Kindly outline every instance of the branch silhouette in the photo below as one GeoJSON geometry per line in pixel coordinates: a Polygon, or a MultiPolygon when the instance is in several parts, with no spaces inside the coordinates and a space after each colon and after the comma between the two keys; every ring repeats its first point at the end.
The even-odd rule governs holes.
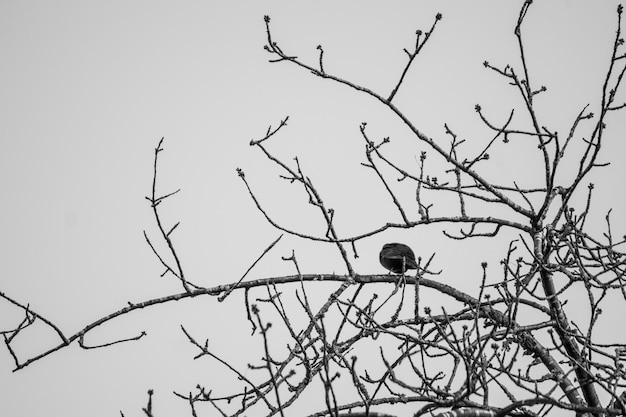
{"type": "MultiPolygon", "coordinates": [[[[598,336],[600,325],[610,319],[603,311],[611,299],[626,302],[626,238],[613,232],[610,209],[604,218],[605,232],[591,226],[594,183],[585,183],[591,172],[606,165],[600,158],[615,113],[626,108],[618,99],[626,69],[621,29],[623,8],[617,8],[616,32],[597,103],[579,107],[564,139],[549,124],[550,114],[536,103],[550,91],[536,83],[524,38],[533,1],[528,0],[521,6],[514,29],[518,62],[499,67],[484,60],[484,68],[509,88],[522,105],[507,110],[502,120],[493,120],[486,105],[475,104],[475,114],[487,133],[483,142],[470,144],[452,123],[445,123],[440,137],[428,133],[405,113],[396,99],[399,90],[409,88],[407,78],[425,47],[433,47],[443,16],[437,13],[428,31],[417,30],[414,48],[403,50],[409,59],[390,83],[390,92],[383,93],[330,73],[321,44],[312,64],[282,50],[272,32],[269,15],[264,17],[266,49],[272,64],[285,64],[373,100],[405,127],[422,149],[413,167],[399,163],[389,137],[376,141],[364,121],[355,129],[364,145],[363,166],[374,175],[363,178],[363,187],[378,187],[394,209],[384,223],[345,235],[336,209],[327,205],[323,188],[316,185],[315,171],[305,170],[297,157],[284,161],[275,150],[287,129],[288,116],[250,142],[252,149],[281,171],[280,179],[296,185],[323,223],[314,233],[287,226],[271,209],[249,175],[237,167],[237,173],[254,206],[269,224],[281,232],[260,254],[249,256],[250,266],[237,282],[209,287],[199,286],[186,277],[173,235],[180,222],[168,227],[159,208],[180,191],[158,194],[158,163],[164,141],[163,137],[155,148],[151,190],[147,198],[158,233],[156,239],[143,236],[167,275],[181,282],[181,292],[126,304],[71,334],[27,305],[0,291],[0,297],[24,313],[18,324],[1,332],[17,371],[75,343],[85,350],[145,339],[146,333],[92,345],[85,341],[93,329],[136,311],[187,298],[215,297],[219,303],[235,291],[244,292],[243,306],[259,349],[244,371],[211,349],[209,340],[181,325],[181,332],[200,358],[220,364],[239,385],[232,391],[218,394],[220,383],[196,384],[195,391],[175,392],[195,417],[203,404],[225,416],[258,415],[287,415],[294,404],[309,401],[303,394],[313,391],[317,402],[310,407],[309,416],[391,417],[396,404],[411,404],[414,416],[456,417],[545,416],[560,409],[581,416],[626,415],[626,346],[618,333],[598,336]],[[477,258],[480,271],[461,270],[450,282],[476,281],[475,295],[440,280],[457,254],[432,250],[432,254],[417,257],[406,247],[400,266],[383,258],[392,274],[360,274],[354,266],[360,244],[393,228],[415,233],[440,227],[446,238],[469,247],[482,239],[501,243],[502,258],[495,267],[477,258]],[[284,234],[332,246],[342,261],[342,273],[302,273],[295,250],[282,259],[294,268],[292,274],[243,280],[259,261],[270,253],[284,234]],[[514,141],[537,151],[542,179],[521,187],[524,171],[514,180],[490,176],[490,163],[517,157],[505,147],[514,141]],[[39,320],[57,334],[58,343],[25,360],[15,348],[15,339],[39,320]],[[401,180],[415,188],[409,204],[395,184],[401,180]],[[585,308],[590,313],[588,323],[574,322],[571,312],[585,308]],[[429,156],[435,154],[444,165],[433,167],[429,156]],[[432,202],[454,201],[444,208],[432,202]],[[166,249],[158,250],[157,239],[166,249]]],[[[149,391],[145,414],[153,415],[153,391],[149,391]]]]}

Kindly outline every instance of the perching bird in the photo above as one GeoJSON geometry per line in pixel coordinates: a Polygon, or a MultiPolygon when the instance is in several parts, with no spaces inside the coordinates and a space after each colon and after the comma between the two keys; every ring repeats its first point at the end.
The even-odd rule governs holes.
{"type": "Polygon", "coordinates": [[[384,245],[379,255],[379,260],[382,266],[393,273],[402,274],[411,269],[416,269],[418,268],[413,251],[406,245],[399,243],[389,243],[384,245]]]}

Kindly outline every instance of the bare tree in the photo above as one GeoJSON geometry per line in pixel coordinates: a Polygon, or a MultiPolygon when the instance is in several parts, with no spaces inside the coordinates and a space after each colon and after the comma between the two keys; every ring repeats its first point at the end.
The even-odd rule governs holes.
{"type": "MultiPolygon", "coordinates": [[[[605,216],[606,231],[599,234],[587,230],[592,217],[593,184],[586,182],[590,173],[605,164],[599,159],[613,115],[626,106],[617,96],[626,68],[621,26],[622,6],[617,9],[616,33],[598,103],[588,104],[571,117],[570,129],[564,136],[551,128],[535,103],[548,89],[534,85],[525,52],[523,32],[525,17],[533,1],[524,2],[514,29],[520,61],[501,66],[484,61],[485,69],[494,73],[521,98],[521,109],[511,108],[508,119],[496,122],[477,104],[475,112],[491,135],[485,142],[468,144],[447,124],[442,137],[434,138],[420,129],[394,102],[416,58],[436,34],[439,13],[427,31],[417,31],[414,47],[404,50],[407,60],[389,92],[381,93],[330,73],[324,69],[324,49],[318,45],[319,59],[310,64],[283,50],[270,31],[270,17],[265,17],[268,54],[276,64],[290,64],[311,74],[362,94],[393,114],[423,148],[416,166],[402,166],[386,153],[390,138],[374,139],[364,121],[358,128],[364,147],[364,165],[374,176],[363,178],[364,186],[382,186],[395,207],[395,217],[400,219],[352,236],[343,236],[336,230],[335,211],[324,203],[323,194],[297,160],[284,160],[275,155],[270,143],[285,132],[288,116],[249,144],[282,171],[281,178],[302,188],[309,203],[317,209],[325,225],[317,236],[289,228],[267,210],[242,169],[236,170],[256,206],[270,224],[283,233],[334,246],[343,260],[346,274],[301,274],[296,254],[284,259],[293,265],[294,275],[244,281],[247,272],[235,283],[208,288],[193,283],[185,275],[171,236],[178,225],[167,226],[159,213],[160,205],[178,191],[160,195],[157,191],[158,162],[163,139],[155,149],[153,185],[148,201],[167,252],[159,252],[147,232],[144,236],[166,273],[181,281],[182,292],[129,305],[90,324],[74,335],[65,335],[56,324],[2,292],[0,296],[24,310],[23,322],[1,333],[18,370],[75,342],[87,349],[140,339],[143,335],[95,346],[86,345],[84,336],[99,325],[134,310],[184,298],[211,295],[223,300],[235,291],[244,291],[248,321],[258,337],[262,360],[248,364],[251,376],[221,358],[206,342],[182,327],[182,331],[197,351],[196,359],[205,357],[222,364],[241,385],[240,391],[215,395],[220,386],[197,386],[194,392],[176,394],[189,404],[191,416],[200,415],[199,407],[210,406],[224,416],[284,414],[310,390],[318,394],[309,416],[394,416],[394,404],[412,404],[413,415],[480,416],[529,415],[543,416],[558,410],[579,415],[626,415],[626,380],[624,370],[626,347],[621,331],[599,335],[599,327],[612,319],[602,312],[609,303],[617,303],[623,315],[626,299],[624,237],[616,237],[611,229],[611,210],[605,216]],[[476,297],[437,279],[448,261],[431,256],[417,258],[416,274],[359,275],[352,266],[361,242],[392,228],[420,230],[441,226],[448,239],[471,243],[480,238],[500,239],[502,258],[497,268],[477,260],[482,270],[476,297]],[[542,166],[540,182],[530,186],[489,176],[489,164],[497,158],[512,158],[505,147],[514,140],[538,149],[542,166]],[[24,361],[11,346],[16,336],[38,320],[55,330],[61,342],[56,346],[24,361]],[[412,207],[406,206],[392,182],[412,183],[412,207]],[[576,309],[589,309],[588,323],[573,322],[567,301],[576,309]],[[425,294],[441,296],[445,305],[437,308],[423,307],[425,294]],[[442,210],[432,203],[453,195],[456,207],[442,210]],[[323,299],[311,294],[311,287],[332,288],[323,299]],[[380,283],[392,284],[388,295],[380,297],[380,283]],[[428,166],[432,154],[443,166],[428,166]]],[[[271,251],[280,238],[273,241],[250,267],[271,251]]],[[[153,415],[151,390],[144,414],[153,415]]]]}

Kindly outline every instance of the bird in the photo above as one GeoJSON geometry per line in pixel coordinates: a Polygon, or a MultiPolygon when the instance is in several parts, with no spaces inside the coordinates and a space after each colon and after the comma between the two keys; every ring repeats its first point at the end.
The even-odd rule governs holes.
{"type": "Polygon", "coordinates": [[[382,248],[379,255],[379,260],[382,266],[393,273],[403,274],[410,269],[418,269],[414,254],[410,247],[404,244],[398,243],[387,243],[382,248]]]}

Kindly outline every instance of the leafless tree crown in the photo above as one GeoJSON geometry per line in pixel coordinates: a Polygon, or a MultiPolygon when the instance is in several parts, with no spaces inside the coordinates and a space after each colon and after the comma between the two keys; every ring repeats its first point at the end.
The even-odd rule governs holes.
{"type": "MultiPolygon", "coordinates": [[[[626,64],[621,28],[622,6],[617,8],[616,30],[598,103],[587,104],[571,117],[570,130],[562,134],[551,129],[534,104],[548,89],[535,85],[525,55],[523,28],[532,1],[524,2],[514,28],[520,61],[502,67],[485,61],[483,65],[520,98],[523,105],[502,121],[492,120],[479,104],[474,109],[491,136],[480,148],[470,148],[447,123],[441,137],[429,136],[396,105],[395,97],[403,87],[417,56],[435,37],[442,15],[437,13],[428,31],[417,30],[413,47],[404,50],[407,60],[388,92],[378,92],[325,71],[324,48],[318,45],[318,60],[309,63],[282,49],[274,38],[266,15],[266,49],[272,63],[288,65],[373,99],[395,116],[424,148],[414,166],[402,166],[388,153],[390,138],[373,138],[365,122],[359,126],[365,167],[370,174],[363,182],[384,189],[394,208],[394,220],[349,237],[338,232],[334,210],[325,203],[322,193],[297,160],[283,160],[272,151],[274,138],[286,134],[287,116],[249,144],[283,172],[280,178],[303,189],[309,204],[316,208],[325,225],[316,236],[287,227],[271,213],[242,169],[236,169],[254,204],[270,224],[285,234],[334,246],[344,262],[346,274],[302,274],[295,252],[283,259],[293,265],[293,275],[244,280],[249,271],[272,250],[281,237],[273,240],[238,282],[208,288],[195,284],[185,274],[172,237],[178,223],[168,226],[159,213],[160,205],[178,191],[160,195],[157,191],[157,169],[163,138],[155,149],[153,184],[148,198],[160,239],[167,249],[160,252],[147,231],[144,237],[167,274],[180,281],[182,292],[131,304],[90,324],[76,334],[66,335],[58,325],[3,292],[0,296],[24,311],[23,321],[2,334],[17,371],[75,342],[87,350],[142,338],[145,334],[96,346],[87,344],[84,337],[94,328],[131,311],[186,298],[210,295],[223,300],[236,291],[245,293],[245,310],[263,360],[249,364],[250,374],[221,358],[208,344],[182,326],[182,331],[197,351],[196,359],[205,357],[222,365],[242,387],[236,392],[221,393],[218,383],[197,386],[193,392],[176,394],[190,405],[190,415],[216,415],[289,415],[289,409],[311,391],[318,393],[316,404],[308,403],[309,416],[393,416],[395,404],[411,404],[414,416],[543,416],[560,409],[578,415],[608,416],[626,414],[625,346],[621,328],[611,334],[598,330],[611,319],[602,313],[607,303],[626,303],[624,237],[612,234],[610,211],[605,216],[606,229],[600,233],[587,231],[591,216],[594,185],[586,182],[590,172],[604,165],[599,156],[610,133],[611,120],[626,104],[618,99],[626,64]],[[473,296],[438,279],[444,266],[435,254],[417,258],[417,272],[395,275],[357,274],[353,262],[363,241],[391,229],[423,230],[442,226],[448,239],[472,242],[479,238],[508,236],[499,265],[480,264],[479,289],[473,296]],[[489,163],[496,158],[512,158],[504,149],[515,140],[540,150],[541,181],[530,187],[489,178],[489,163]],[[59,344],[25,360],[13,348],[14,339],[37,320],[52,328],[59,337],[59,344]],[[578,323],[569,318],[566,300],[589,311],[589,322],[578,323]],[[395,189],[396,180],[412,184],[412,207],[407,205],[395,189]],[[457,205],[443,214],[431,202],[453,195],[457,205]],[[424,294],[435,294],[445,302],[445,307],[424,307],[424,294]],[[326,299],[315,299],[310,290],[315,286],[333,287],[326,299]],[[442,169],[427,165],[430,155],[440,156],[447,166],[442,169]],[[529,121],[525,128],[514,127],[518,112],[529,121]],[[497,207],[497,211],[479,211],[472,207],[497,207]]],[[[156,415],[150,390],[145,415],[156,415]]]]}

